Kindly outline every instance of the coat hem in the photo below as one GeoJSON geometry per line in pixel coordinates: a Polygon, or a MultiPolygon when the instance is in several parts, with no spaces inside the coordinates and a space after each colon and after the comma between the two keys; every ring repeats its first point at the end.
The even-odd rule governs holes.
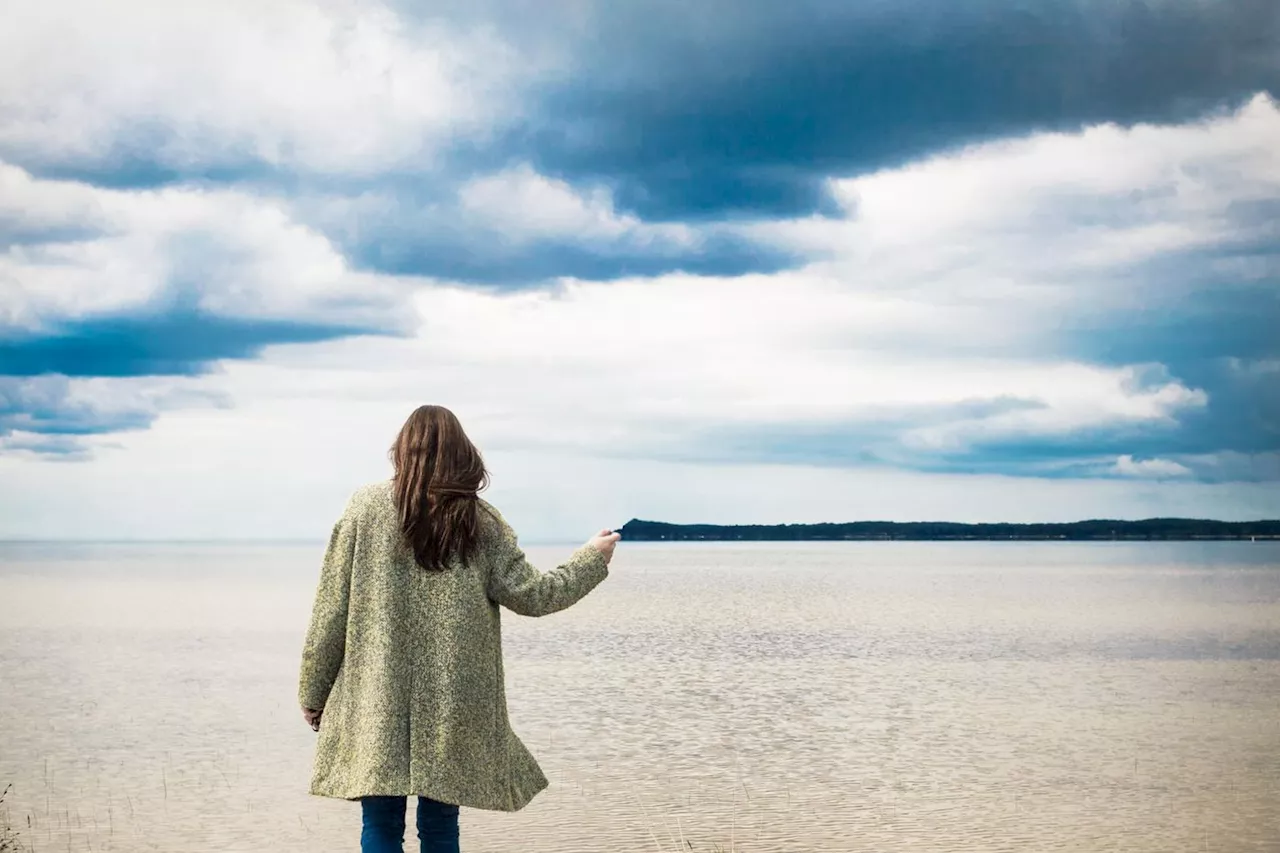
{"type": "Polygon", "coordinates": [[[408,797],[419,796],[456,806],[480,810],[511,813],[519,811],[529,805],[536,796],[549,788],[549,782],[545,781],[533,787],[528,796],[501,806],[492,801],[467,796],[451,795],[441,789],[425,787],[415,788],[411,786],[397,787],[393,786],[372,788],[355,793],[316,786],[312,786],[308,792],[312,796],[356,802],[365,797],[382,796],[403,796],[408,797]]]}

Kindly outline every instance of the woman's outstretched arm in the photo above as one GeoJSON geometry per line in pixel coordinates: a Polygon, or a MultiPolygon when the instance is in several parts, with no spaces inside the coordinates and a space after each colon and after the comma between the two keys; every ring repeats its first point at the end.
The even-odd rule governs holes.
{"type": "Polygon", "coordinates": [[[616,535],[596,537],[603,544],[599,547],[589,543],[577,550],[568,561],[551,571],[542,572],[532,565],[519,545],[515,533],[505,521],[499,519],[501,539],[490,573],[488,591],[491,600],[519,614],[529,616],[543,616],[565,609],[581,599],[607,577],[609,563],[616,535]]]}
{"type": "Polygon", "coordinates": [[[356,539],[356,522],[348,511],[334,527],[324,558],[309,629],[304,643],[299,688],[299,700],[304,709],[323,710],[344,658],[351,575],[356,539]]]}

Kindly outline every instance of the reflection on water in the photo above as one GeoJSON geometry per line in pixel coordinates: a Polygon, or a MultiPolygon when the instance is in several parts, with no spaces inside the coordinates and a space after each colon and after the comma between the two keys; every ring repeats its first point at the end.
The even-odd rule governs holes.
{"type": "MultiPolygon", "coordinates": [[[[509,690],[514,726],[541,760],[553,787],[515,816],[463,811],[465,850],[604,851],[1215,851],[1280,851],[1280,543],[761,543],[625,546],[609,581],[580,606],[542,621],[506,617],[509,690]]],[[[0,784],[14,782],[7,816],[35,851],[300,851],[358,849],[358,807],[306,796],[314,734],[303,724],[294,699],[297,661],[321,546],[64,546],[0,545],[0,784]]],[[[531,549],[535,561],[548,568],[570,549],[531,549]]]]}

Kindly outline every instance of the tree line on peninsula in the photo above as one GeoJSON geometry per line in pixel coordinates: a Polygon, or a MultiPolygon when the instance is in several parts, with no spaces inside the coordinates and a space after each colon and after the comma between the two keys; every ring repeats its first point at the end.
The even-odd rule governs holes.
{"type": "Polygon", "coordinates": [[[841,523],[749,525],[680,524],[632,519],[619,529],[624,541],[831,541],[835,540],[928,541],[963,540],[1055,540],[1078,541],[1133,540],[1239,540],[1280,539],[1280,520],[1233,522],[1199,519],[1155,518],[1129,521],[1100,519],[1065,523],[984,523],[864,521],[841,523]]]}

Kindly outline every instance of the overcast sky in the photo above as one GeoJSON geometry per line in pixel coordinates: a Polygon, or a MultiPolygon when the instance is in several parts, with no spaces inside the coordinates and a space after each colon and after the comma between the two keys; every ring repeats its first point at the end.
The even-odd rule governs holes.
{"type": "Polygon", "coordinates": [[[323,538],[354,487],[389,475],[386,450],[405,416],[421,402],[452,407],[485,454],[494,478],[488,494],[528,541],[573,540],[632,518],[722,523],[894,520],[1027,521],[1170,516],[1280,518],[1280,5],[1271,0],[1045,0],[1041,3],[847,0],[470,0],[453,3],[221,0],[83,2],[0,0],[0,494],[0,538],[323,538]]]}

